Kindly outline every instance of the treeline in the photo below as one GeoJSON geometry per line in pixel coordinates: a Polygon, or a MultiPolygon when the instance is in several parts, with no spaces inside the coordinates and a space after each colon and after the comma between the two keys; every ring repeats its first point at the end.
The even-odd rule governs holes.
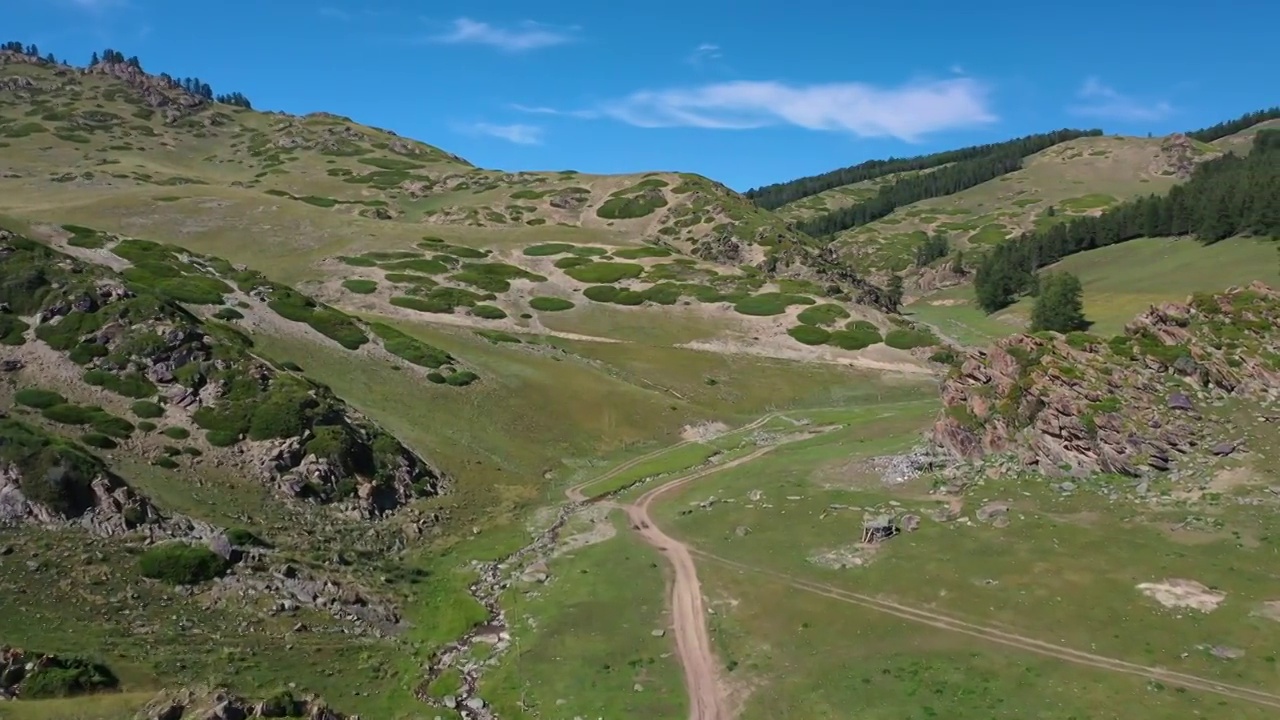
{"type": "Polygon", "coordinates": [[[881,186],[876,195],[869,199],[850,206],[798,222],[796,228],[812,236],[819,237],[862,225],[887,216],[899,207],[926,199],[953,194],[999,177],[1020,168],[1025,157],[1066,141],[1088,136],[1100,136],[1103,131],[1095,129],[1087,131],[1064,129],[1053,132],[1028,136],[992,146],[986,154],[928,172],[902,178],[893,183],[881,186]]]}
{"type": "MultiPolygon", "coordinates": [[[[27,55],[31,57],[40,58],[40,52],[38,46],[34,44],[25,45],[19,41],[9,41],[0,46],[0,50],[27,55]]],[[[58,62],[52,53],[48,53],[43,58],[46,62],[53,63],[58,62]]]]}
{"type": "Polygon", "coordinates": [[[1077,218],[996,246],[983,260],[974,279],[978,304],[989,313],[1004,308],[1035,286],[1035,271],[1073,254],[1142,237],[1194,236],[1207,245],[1235,235],[1280,236],[1280,131],[1264,130],[1256,135],[1251,153],[1243,158],[1232,153],[1200,164],[1187,183],[1173,187],[1166,196],[1152,195],[1118,205],[1097,216],[1077,218]]]}
{"type": "MultiPolygon", "coordinates": [[[[973,146],[926,155],[904,158],[890,158],[886,160],[872,160],[819,175],[806,177],[749,190],[744,195],[761,208],[772,210],[783,205],[833,188],[874,179],[895,173],[927,170],[951,163],[962,162],[998,154],[1009,148],[1043,136],[1030,136],[1005,142],[973,146]]],[[[1059,141],[1089,135],[1101,135],[1101,130],[1082,131],[1064,130],[1050,135],[1062,133],[1078,133],[1059,141]]]]}
{"type": "Polygon", "coordinates": [[[1203,142],[1211,142],[1241,131],[1263,122],[1280,118],[1280,107],[1273,108],[1247,113],[1239,118],[1233,120],[1225,121],[1209,127],[1187,133],[1188,137],[1203,142]]]}
{"type": "MultiPolygon", "coordinates": [[[[166,73],[162,73],[157,76],[175,89],[181,89],[190,94],[215,102],[252,109],[249,99],[241,93],[237,92],[222,94],[215,94],[211,85],[196,77],[175,78],[166,73]]],[[[90,61],[90,68],[102,63],[127,64],[142,71],[141,62],[137,56],[126,57],[119,51],[109,48],[101,53],[94,52],[90,61]]]]}
{"type": "MultiPolygon", "coordinates": [[[[164,72],[157,76],[175,89],[181,89],[191,94],[219,103],[252,109],[252,104],[244,94],[237,92],[215,94],[211,86],[197,78],[175,78],[164,72]]],[[[109,48],[100,53],[94,52],[91,57],[88,68],[104,63],[129,65],[142,71],[141,60],[136,56],[127,57],[119,51],[109,48]]],[[[23,54],[37,58],[41,58],[39,49],[35,44],[25,45],[19,41],[11,41],[0,44],[0,50],[23,54]]],[[[46,62],[53,64],[58,62],[53,54],[49,53],[42,58],[46,62]]]]}

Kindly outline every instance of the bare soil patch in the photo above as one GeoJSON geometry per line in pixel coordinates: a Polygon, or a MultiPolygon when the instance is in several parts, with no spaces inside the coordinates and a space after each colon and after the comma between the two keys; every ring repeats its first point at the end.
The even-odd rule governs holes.
{"type": "Polygon", "coordinates": [[[1141,583],[1137,587],[1143,594],[1155,600],[1166,608],[1194,609],[1204,613],[1213,612],[1226,598],[1226,593],[1212,589],[1196,581],[1187,579],[1168,579],[1161,582],[1151,583],[1141,583]]]}

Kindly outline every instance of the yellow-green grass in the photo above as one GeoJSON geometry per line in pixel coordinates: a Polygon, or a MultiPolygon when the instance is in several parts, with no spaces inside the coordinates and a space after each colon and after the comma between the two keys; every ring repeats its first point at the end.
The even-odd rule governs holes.
{"type": "MultiPolygon", "coordinates": [[[[1129,320],[1153,305],[1168,301],[1184,301],[1191,293],[1218,291],[1259,280],[1280,287],[1280,254],[1276,242],[1251,238],[1233,238],[1208,246],[1191,239],[1143,238],[1071,256],[1041,272],[1067,271],[1077,275],[1082,283],[1085,315],[1094,324],[1090,331],[1103,335],[1118,334],[1129,320]]],[[[936,293],[916,301],[906,309],[915,318],[938,327],[940,331],[968,344],[984,344],[1027,327],[1034,300],[1027,298],[989,317],[977,307],[970,285],[936,293]]]]}
{"type": "Polygon", "coordinates": [[[625,489],[647,478],[677,474],[691,469],[704,463],[719,451],[714,447],[701,443],[696,442],[678,446],[647,460],[581,488],[582,494],[589,498],[599,497],[625,489]]]}
{"type": "Polygon", "coordinates": [[[502,602],[515,637],[511,652],[481,681],[480,692],[502,717],[569,717],[662,718],[683,716],[687,707],[680,665],[673,653],[673,637],[655,635],[653,631],[668,627],[665,615],[665,569],[658,555],[630,533],[623,517],[612,517],[617,536],[553,560],[549,565],[551,578],[546,585],[529,587],[518,584],[504,595],[502,602]],[[522,698],[527,712],[519,711],[522,698]]]}
{"type": "Polygon", "coordinates": [[[108,693],[76,698],[7,702],[0,714],[6,720],[133,720],[137,712],[155,695],[151,692],[123,692],[119,693],[108,693]]]}

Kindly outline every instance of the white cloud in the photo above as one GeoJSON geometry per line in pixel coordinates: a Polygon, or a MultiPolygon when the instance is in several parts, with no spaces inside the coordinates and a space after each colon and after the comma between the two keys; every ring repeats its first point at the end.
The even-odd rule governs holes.
{"type": "Polygon", "coordinates": [[[510,108],[524,113],[578,118],[579,119],[594,119],[600,117],[601,113],[593,110],[562,110],[546,106],[528,106],[517,103],[509,104],[510,108]]]}
{"type": "Polygon", "coordinates": [[[993,122],[997,119],[988,104],[988,89],[982,84],[967,77],[939,81],[914,83],[894,88],[880,88],[862,83],[838,83],[796,86],[772,81],[741,81],[705,85],[700,87],[637,92],[625,98],[602,105],[598,113],[632,125],[645,128],[690,127],[717,129],[748,129],[786,124],[812,130],[844,132],[863,137],[892,137],[912,142],[932,132],[993,122]]]}
{"type": "Polygon", "coordinates": [[[715,60],[723,58],[723,54],[722,49],[718,45],[710,43],[701,43],[685,60],[692,65],[698,66],[709,60],[715,60]]]}
{"type": "Polygon", "coordinates": [[[522,124],[495,124],[483,122],[479,122],[461,129],[466,133],[485,135],[502,139],[515,144],[526,145],[541,145],[543,140],[543,129],[537,126],[522,124]]]}
{"type": "Polygon", "coordinates": [[[1150,121],[1162,119],[1173,113],[1174,109],[1167,101],[1145,101],[1125,95],[1105,84],[1095,77],[1088,77],[1077,93],[1077,98],[1082,101],[1068,108],[1077,115],[1127,121],[1150,121]]]}
{"type": "Polygon", "coordinates": [[[435,42],[451,44],[478,44],[491,46],[507,52],[519,52],[549,47],[573,41],[572,28],[560,29],[527,20],[514,28],[501,28],[487,23],[464,18],[454,20],[451,32],[431,38],[435,42]]]}

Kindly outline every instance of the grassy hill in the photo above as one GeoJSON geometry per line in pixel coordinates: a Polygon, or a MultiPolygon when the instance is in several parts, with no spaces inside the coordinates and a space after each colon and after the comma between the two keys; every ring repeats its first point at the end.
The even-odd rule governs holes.
{"type": "MultiPolygon", "coordinates": [[[[0,671],[0,716],[16,719],[155,720],[175,701],[202,718],[228,693],[305,715],[316,692],[343,712],[394,719],[498,717],[676,717],[688,711],[670,604],[671,569],[613,505],[653,501],[651,520],[691,549],[722,690],[740,718],[867,715],[941,717],[1105,716],[1124,710],[1172,720],[1214,707],[1241,718],[1263,718],[1277,706],[1259,688],[1275,687],[1279,610],[1265,571],[1275,544],[1271,408],[1223,392],[1192,391],[1211,431],[1177,471],[1145,479],[1082,472],[1067,485],[1010,453],[958,462],[932,447],[938,422],[1016,410],[1017,378],[994,391],[956,379],[988,356],[941,348],[933,330],[974,345],[1014,334],[1028,311],[1024,302],[988,317],[964,302],[972,290],[954,287],[912,302],[903,316],[875,307],[868,287],[791,223],[851,205],[886,183],[947,165],[835,187],[769,212],[706,177],[667,171],[601,177],[566,171],[511,173],[479,168],[445,150],[332,115],[286,116],[214,101],[120,59],[84,71],[0,50],[0,579],[0,655],[0,670],[51,657],[33,677],[0,671]],[[886,521],[904,530],[883,544],[860,544],[862,523],[886,521]],[[1209,450],[1229,434],[1242,444],[1222,458],[1209,450]],[[576,489],[615,504],[566,502],[576,489]]],[[[1175,183],[1194,161],[1240,145],[1251,129],[1206,143],[1089,136],[1050,147],[1004,178],[908,208],[837,238],[837,254],[880,273],[912,255],[918,232],[945,230],[962,246],[1078,214],[1175,183]]],[[[1254,279],[1280,282],[1273,243],[1234,238],[1206,248],[1189,240],[1137,240],[1063,259],[1085,282],[1086,310],[1102,337],[1153,302],[1254,279]]],[[[1037,379],[1064,365],[1079,337],[1011,340],[1054,348],[1037,379]]],[[[1248,369],[1275,361],[1264,328],[1250,324],[1248,369]]],[[[1115,410],[1098,398],[1074,399],[1090,416],[1115,410]]],[[[1215,318],[1201,339],[1236,342],[1215,318]]]]}

